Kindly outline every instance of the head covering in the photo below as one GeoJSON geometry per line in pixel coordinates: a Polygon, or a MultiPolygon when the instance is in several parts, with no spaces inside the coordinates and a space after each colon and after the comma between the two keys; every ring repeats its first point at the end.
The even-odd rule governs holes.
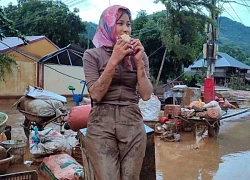
{"type": "Polygon", "coordinates": [[[99,24],[96,32],[93,39],[93,44],[94,44],[96,48],[104,46],[111,47],[113,47],[116,41],[116,31],[115,33],[116,22],[119,17],[119,9],[124,9],[129,12],[131,11],[127,8],[123,6],[117,5],[113,5],[104,10],[100,18],[99,24]]]}

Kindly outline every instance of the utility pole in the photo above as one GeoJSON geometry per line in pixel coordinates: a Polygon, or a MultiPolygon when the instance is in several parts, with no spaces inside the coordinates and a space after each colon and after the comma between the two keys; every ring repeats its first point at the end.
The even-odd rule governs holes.
{"type": "MultiPolygon", "coordinates": [[[[208,38],[207,42],[204,46],[204,59],[208,60],[207,61],[207,78],[211,78],[214,77],[215,63],[215,62],[217,55],[217,50],[216,39],[217,35],[216,34],[216,30],[213,24],[209,24],[207,27],[208,34],[208,38]]],[[[216,21],[217,19],[216,15],[211,10],[210,14],[211,18],[216,21]]],[[[212,5],[216,6],[216,0],[211,0],[212,5]]]]}
{"type": "MultiPolygon", "coordinates": [[[[207,42],[203,47],[203,51],[204,59],[207,60],[207,77],[204,82],[204,102],[207,103],[215,99],[215,86],[214,77],[215,65],[215,61],[217,57],[217,47],[216,43],[217,37],[217,32],[215,27],[214,24],[209,24],[207,25],[207,29],[208,37],[207,42]]],[[[210,13],[211,19],[213,19],[215,22],[217,19],[217,15],[215,15],[212,9],[210,13]]],[[[216,7],[216,0],[211,0],[211,4],[215,7],[216,7]]]]}

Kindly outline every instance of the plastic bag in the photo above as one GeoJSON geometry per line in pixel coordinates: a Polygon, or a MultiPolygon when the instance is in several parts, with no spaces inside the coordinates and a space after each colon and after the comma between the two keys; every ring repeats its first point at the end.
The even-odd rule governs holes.
{"type": "Polygon", "coordinates": [[[66,152],[70,153],[70,146],[67,141],[65,137],[61,134],[55,130],[51,128],[46,129],[38,132],[37,126],[36,128],[35,126],[34,131],[31,132],[29,140],[30,148],[30,153],[35,157],[41,157],[47,155],[56,153],[61,152],[66,152]]]}
{"type": "Polygon", "coordinates": [[[205,107],[203,108],[210,108],[215,107],[219,107],[219,105],[217,101],[211,101],[203,106],[205,107]]]}
{"type": "Polygon", "coordinates": [[[41,174],[48,178],[46,179],[61,180],[79,180],[84,178],[84,173],[82,165],[81,165],[73,158],[67,154],[56,154],[58,155],[53,155],[44,158],[42,164],[41,162],[40,170],[41,174]]]}
{"type": "Polygon", "coordinates": [[[147,101],[143,101],[141,98],[139,102],[139,107],[141,111],[143,118],[143,120],[158,120],[158,116],[161,109],[161,103],[157,96],[153,95],[152,95],[150,99],[147,101]]]}
{"type": "Polygon", "coordinates": [[[39,99],[51,99],[60,101],[66,103],[67,101],[67,99],[63,96],[60,95],[53,92],[47,91],[37,87],[35,88],[31,86],[28,86],[25,91],[24,95],[39,99]]]}
{"type": "Polygon", "coordinates": [[[48,100],[36,99],[26,96],[22,96],[18,101],[18,105],[20,109],[39,116],[54,116],[52,115],[60,116],[58,115],[62,114],[62,110],[66,112],[66,108],[62,102],[57,100],[52,100],[54,99],[48,100]]]}
{"type": "Polygon", "coordinates": [[[69,119],[68,117],[67,121],[70,127],[73,131],[78,131],[79,129],[86,128],[87,126],[88,118],[91,110],[91,106],[90,104],[88,105],[84,105],[72,107],[70,110],[69,119]]]}

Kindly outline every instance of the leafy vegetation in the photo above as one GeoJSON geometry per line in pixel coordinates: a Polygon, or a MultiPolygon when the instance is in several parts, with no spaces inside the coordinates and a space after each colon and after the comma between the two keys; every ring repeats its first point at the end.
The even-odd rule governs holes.
{"type": "Polygon", "coordinates": [[[155,3],[162,3],[166,6],[166,11],[155,13],[152,15],[148,16],[145,11],[139,12],[136,19],[133,22],[133,35],[136,34],[136,37],[140,39],[146,50],[146,52],[149,56],[151,71],[152,76],[157,77],[161,64],[165,63],[161,75],[161,81],[165,82],[169,79],[174,79],[183,72],[183,68],[188,66],[195,61],[202,50],[202,44],[206,42],[205,24],[208,22],[215,23],[202,12],[201,8],[207,8],[218,13],[217,9],[211,5],[211,2],[207,0],[181,0],[177,1],[165,0],[156,0],[155,3]],[[162,57],[167,47],[166,58],[162,57]]]}
{"type": "MultiPolygon", "coordinates": [[[[17,36],[23,40],[25,44],[27,41],[23,35],[17,30],[14,27],[14,22],[7,18],[5,11],[0,7],[0,27],[1,25],[0,32],[0,40],[2,40],[5,36],[5,32],[9,32],[16,36],[17,36]]],[[[5,80],[5,76],[6,72],[8,73],[12,72],[12,67],[15,66],[16,68],[17,64],[11,57],[6,55],[7,54],[0,54],[0,81],[4,81],[5,80]]]]}
{"type": "Polygon", "coordinates": [[[245,88],[245,86],[244,79],[236,76],[232,76],[230,79],[230,82],[229,87],[235,90],[244,90],[245,88]]]}
{"type": "MultiPolygon", "coordinates": [[[[15,28],[25,35],[44,35],[60,47],[64,47],[71,43],[79,44],[84,43],[85,39],[81,34],[85,32],[85,24],[81,19],[75,12],[79,11],[71,12],[65,4],[60,1],[56,1],[48,0],[50,1],[27,0],[18,0],[18,5],[14,5],[10,4],[4,8],[8,18],[14,22],[15,28]]],[[[6,34],[11,36],[14,34],[8,30],[6,34]]]]}
{"type": "Polygon", "coordinates": [[[12,66],[17,67],[17,64],[15,60],[14,60],[9,56],[5,54],[0,54],[0,82],[3,81],[5,81],[5,76],[6,72],[9,73],[13,72],[12,71],[12,67],[14,67],[12,66]]]}
{"type": "Polygon", "coordinates": [[[250,65],[250,46],[249,42],[250,36],[250,27],[247,27],[242,24],[225,17],[220,17],[222,18],[219,18],[220,29],[219,40],[219,51],[222,52],[226,53],[238,60],[246,64],[250,65]]]}

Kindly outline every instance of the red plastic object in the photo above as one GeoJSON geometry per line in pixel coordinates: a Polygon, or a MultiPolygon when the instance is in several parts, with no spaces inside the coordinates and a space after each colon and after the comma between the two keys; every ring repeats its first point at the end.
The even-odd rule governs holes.
{"type": "Polygon", "coordinates": [[[160,118],[159,122],[162,124],[164,124],[167,120],[168,122],[168,118],[164,116],[160,118]]]}
{"type": "Polygon", "coordinates": [[[207,103],[211,102],[211,101],[215,100],[215,92],[214,79],[212,78],[206,78],[204,84],[204,102],[207,103]]]}
{"type": "Polygon", "coordinates": [[[178,118],[175,118],[175,119],[174,123],[175,121],[175,126],[179,128],[181,127],[181,124],[182,120],[178,118]]]}
{"type": "Polygon", "coordinates": [[[91,105],[82,105],[80,106],[76,106],[71,108],[70,110],[69,119],[68,117],[67,121],[69,125],[72,130],[77,132],[79,129],[86,128],[87,126],[87,125],[89,114],[91,110],[91,105]]]}

